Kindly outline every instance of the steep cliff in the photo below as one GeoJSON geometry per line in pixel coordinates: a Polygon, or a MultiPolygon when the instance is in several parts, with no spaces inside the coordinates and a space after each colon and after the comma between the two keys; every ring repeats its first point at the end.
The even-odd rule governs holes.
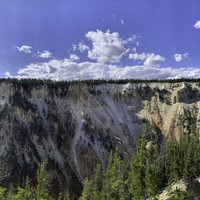
{"type": "MultiPolygon", "coordinates": [[[[200,89],[196,83],[177,83],[173,84],[165,83],[131,84],[106,84],[96,85],[76,84],[54,89],[47,86],[38,86],[18,87],[11,83],[2,82],[0,85],[0,159],[1,163],[0,172],[0,184],[7,187],[11,181],[17,186],[19,184],[23,186],[26,175],[33,178],[32,185],[37,184],[34,180],[35,172],[38,167],[38,163],[43,162],[48,158],[48,177],[51,193],[56,198],[59,192],[68,189],[73,200],[77,199],[81,192],[82,188],[82,182],[85,177],[93,178],[95,166],[100,162],[104,171],[108,162],[110,151],[116,147],[119,143],[123,143],[123,148],[127,157],[130,158],[134,153],[139,132],[142,132],[143,119],[151,121],[155,125],[157,134],[170,138],[179,138],[180,133],[179,129],[178,118],[186,116],[185,111],[197,122],[197,126],[199,127],[200,116],[198,110],[200,106],[200,98],[199,91],[200,89]]],[[[186,129],[187,123],[191,123],[190,118],[184,120],[186,129]]]]}

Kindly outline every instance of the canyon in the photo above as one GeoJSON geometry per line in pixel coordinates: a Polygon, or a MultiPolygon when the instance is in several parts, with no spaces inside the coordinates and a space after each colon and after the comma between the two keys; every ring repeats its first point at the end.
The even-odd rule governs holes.
{"type": "Polygon", "coordinates": [[[183,115],[185,111],[190,112],[199,130],[200,115],[199,111],[200,105],[200,88],[199,83],[147,83],[107,84],[93,85],[81,83],[68,85],[56,88],[52,88],[46,85],[37,86],[31,85],[24,87],[18,87],[11,82],[4,81],[0,83],[0,160],[1,164],[0,171],[0,185],[7,188],[11,182],[16,185],[24,186],[27,174],[32,180],[32,185],[38,184],[34,174],[38,168],[38,164],[48,160],[47,170],[50,193],[56,199],[59,193],[68,190],[72,199],[77,199],[81,195],[82,187],[82,183],[85,177],[93,178],[97,164],[100,163],[104,172],[109,161],[110,152],[117,146],[124,152],[124,156],[128,159],[135,155],[136,146],[138,137],[144,126],[144,121],[147,120],[156,126],[156,134],[167,139],[175,139],[179,140],[180,134],[180,126],[178,123],[178,118],[183,115]]]}

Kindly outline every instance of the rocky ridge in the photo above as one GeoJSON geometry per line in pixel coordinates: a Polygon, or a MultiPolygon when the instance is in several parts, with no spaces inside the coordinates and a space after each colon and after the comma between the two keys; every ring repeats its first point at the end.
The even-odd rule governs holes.
{"type": "Polygon", "coordinates": [[[26,174],[30,177],[34,177],[38,164],[48,158],[48,178],[52,194],[56,198],[59,191],[69,190],[72,199],[77,199],[81,192],[82,188],[82,182],[85,177],[93,178],[96,165],[101,162],[104,171],[108,163],[110,151],[121,141],[127,159],[135,155],[136,142],[143,126],[142,119],[148,120],[155,125],[157,134],[168,139],[179,138],[180,132],[177,123],[177,116],[183,114],[184,110],[190,110],[199,127],[200,116],[198,111],[200,106],[199,84],[193,83],[178,83],[172,84],[168,83],[116,84],[107,84],[95,85],[77,84],[55,89],[46,86],[31,86],[27,88],[22,87],[18,88],[11,83],[2,82],[0,85],[0,156],[1,166],[0,168],[1,186],[8,186],[11,181],[16,185],[24,185],[26,174]]]}

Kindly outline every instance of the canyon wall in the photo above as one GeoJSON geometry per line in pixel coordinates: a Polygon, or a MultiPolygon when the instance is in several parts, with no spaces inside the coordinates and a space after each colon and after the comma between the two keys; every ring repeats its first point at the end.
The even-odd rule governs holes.
{"type": "Polygon", "coordinates": [[[39,86],[17,87],[10,83],[2,82],[0,85],[0,160],[1,164],[0,171],[0,185],[6,187],[12,182],[15,186],[19,185],[23,186],[27,175],[32,178],[32,182],[33,186],[38,183],[35,179],[35,172],[38,167],[38,163],[48,160],[47,170],[48,172],[48,179],[52,196],[56,198],[59,192],[68,189],[73,200],[80,196],[82,189],[82,182],[85,177],[93,178],[96,165],[100,162],[104,171],[109,161],[109,153],[117,146],[122,149],[127,159],[135,155],[135,150],[139,132],[142,132],[144,118],[155,125],[157,134],[164,136],[168,139],[179,139],[180,131],[180,127],[177,122],[180,115],[185,116],[185,111],[190,112],[198,127],[200,119],[199,110],[200,104],[199,85],[196,83],[176,83],[172,84],[168,83],[116,84],[104,84],[98,85],[76,84],[54,89],[47,86],[39,86]]]}

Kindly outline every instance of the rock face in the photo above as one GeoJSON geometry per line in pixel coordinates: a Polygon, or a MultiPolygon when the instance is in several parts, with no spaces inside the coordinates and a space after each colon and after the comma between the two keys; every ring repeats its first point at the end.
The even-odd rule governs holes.
{"type": "MultiPolygon", "coordinates": [[[[179,180],[168,187],[164,188],[158,192],[159,194],[155,196],[160,200],[166,200],[170,198],[173,194],[170,193],[175,191],[177,187],[179,189],[182,191],[186,191],[193,192],[194,195],[190,198],[194,200],[199,200],[200,198],[200,177],[197,178],[193,180],[187,180],[183,179],[179,180]]],[[[147,199],[150,200],[150,198],[147,199]]]]}
{"type": "Polygon", "coordinates": [[[168,138],[175,138],[179,139],[180,132],[179,127],[176,122],[178,116],[184,112],[184,108],[194,114],[195,121],[199,122],[200,118],[198,110],[200,106],[200,102],[199,87],[194,83],[189,84],[183,83],[170,84],[166,83],[132,84],[121,85],[113,84],[105,84],[94,86],[83,84],[77,84],[55,89],[50,88],[46,86],[35,87],[31,86],[27,88],[17,88],[13,84],[2,82],[0,85],[0,159],[1,163],[0,172],[0,184],[7,187],[11,181],[16,185],[24,185],[26,176],[33,178],[39,163],[43,162],[48,158],[48,177],[51,193],[55,199],[60,191],[68,189],[73,200],[80,196],[82,189],[82,182],[85,177],[93,178],[96,165],[101,162],[104,171],[108,163],[110,152],[121,140],[123,144],[128,158],[134,155],[134,151],[139,132],[142,132],[142,119],[144,118],[154,123],[159,134],[168,138]]]}

